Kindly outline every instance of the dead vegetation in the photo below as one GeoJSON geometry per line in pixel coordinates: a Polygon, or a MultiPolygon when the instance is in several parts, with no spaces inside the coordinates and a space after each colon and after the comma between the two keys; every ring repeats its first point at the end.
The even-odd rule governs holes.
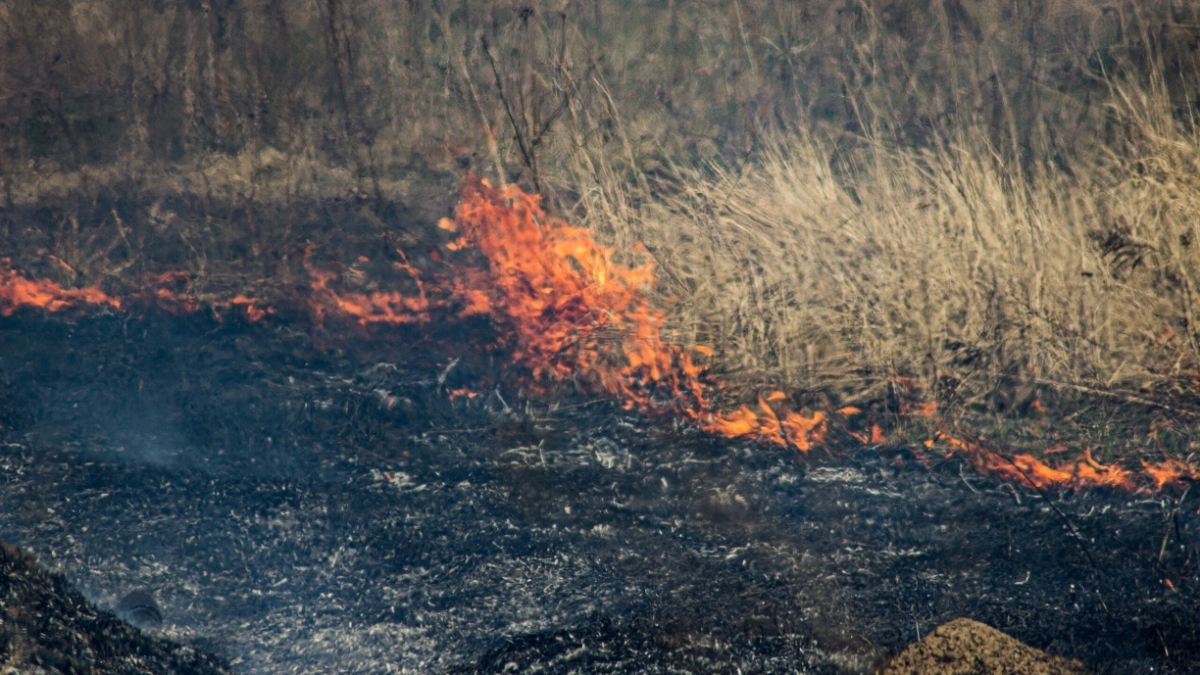
{"type": "MultiPolygon", "coordinates": [[[[1196,141],[1178,132],[1139,158],[1106,154],[1077,164],[1072,176],[1042,165],[1026,173],[976,134],[927,148],[897,148],[872,140],[857,164],[838,174],[825,143],[800,133],[768,137],[750,167],[684,173],[681,191],[645,204],[618,226],[632,230],[623,237],[646,242],[659,262],[666,295],[678,306],[673,315],[692,341],[718,346],[732,372],[760,383],[876,400],[895,377],[914,378],[928,387],[941,386],[943,398],[1005,410],[1033,402],[1034,388],[1014,400],[1014,387],[1022,382],[1137,391],[1161,379],[1194,373],[1197,354],[1193,329],[1198,265],[1191,201],[1200,191],[1185,185],[1195,174],[1196,141]]],[[[1122,109],[1113,114],[1162,114],[1122,109]]]]}
{"type": "Polygon", "coordinates": [[[749,153],[693,167],[674,165],[649,199],[631,199],[616,172],[595,181],[614,188],[585,196],[587,222],[620,242],[645,241],[659,265],[663,296],[686,339],[717,347],[729,376],[757,391],[769,386],[820,394],[835,401],[885,401],[899,380],[949,409],[1007,416],[1041,413],[1047,404],[1098,398],[1178,414],[1167,399],[1190,405],[1197,374],[1197,210],[1200,140],[1194,120],[1198,33],[1196,22],[1180,17],[1194,7],[1080,2],[1032,3],[1028,15],[998,3],[936,3],[914,14],[929,21],[914,34],[895,22],[898,6],[861,2],[840,53],[846,118],[836,125],[808,105],[788,125],[757,126],[749,153]],[[1051,25],[1071,25],[1072,30],[1052,35],[1051,25]]]}

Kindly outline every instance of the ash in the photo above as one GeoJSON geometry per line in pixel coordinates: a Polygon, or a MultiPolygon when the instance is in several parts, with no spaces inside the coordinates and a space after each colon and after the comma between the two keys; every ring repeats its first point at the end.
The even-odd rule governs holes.
{"type": "Polygon", "coordinates": [[[0,535],[64,574],[92,601],[111,610],[133,590],[152,594],[162,621],[143,630],[216,653],[244,673],[679,673],[867,673],[883,658],[953,617],[973,617],[1047,651],[1081,659],[1097,673],[1183,673],[1200,671],[1200,583],[1197,579],[1200,491],[1184,498],[1104,492],[1039,495],[966,473],[953,461],[925,467],[874,451],[845,449],[840,459],[806,462],[790,450],[713,440],[687,428],[626,413],[606,402],[528,403],[505,388],[505,359],[471,346],[472,333],[344,340],[335,347],[283,327],[255,327],[162,316],[62,320],[20,315],[0,322],[0,535]],[[451,398],[446,392],[466,386],[479,395],[451,398]]]}

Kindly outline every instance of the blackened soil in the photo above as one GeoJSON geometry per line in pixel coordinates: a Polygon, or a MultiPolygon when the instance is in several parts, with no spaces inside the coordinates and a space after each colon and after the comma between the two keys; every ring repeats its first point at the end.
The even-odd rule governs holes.
{"type": "Polygon", "coordinates": [[[784,449],[712,440],[683,426],[624,413],[606,402],[531,403],[493,383],[507,381],[503,361],[479,348],[472,331],[363,337],[338,343],[284,326],[250,326],[157,316],[99,317],[70,322],[27,315],[0,320],[0,537],[27,549],[102,606],[113,607],[135,589],[153,594],[163,623],[147,632],[214,651],[243,673],[326,672],[371,673],[619,672],[804,673],[868,672],[881,659],[956,616],[975,618],[1052,653],[1080,659],[1097,673],[1184,673],[1200,671],[1200,583],[1196,576],[1200,493],[1162,497],[1101,492],[1040,496],[965,473],[953,461],[927,468],[864,450],[810,465],[784,449]],[[446,392],[464,385],[479,395],[453,398],[446,392]]]}
{"type": "Polygon", "coordinates": [[[145,635],[108,612],[99,611],[62,577],[45,571],[28,555],[0,541],[0,663],[5,673],[101,673],[111,675],[228,675],[220,661],[189,647],[145,635]]]}

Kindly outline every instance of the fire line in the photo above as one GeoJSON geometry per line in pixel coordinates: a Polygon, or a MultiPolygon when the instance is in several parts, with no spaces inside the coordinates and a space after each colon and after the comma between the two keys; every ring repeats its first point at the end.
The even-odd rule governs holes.
{"type": "MultiPolygon", "coordinates": [[[[356,292],[337,289],[337,274],[311,265],[312,246],[304,263],[309,275],[309,315],[317,327],[332,317],[366,327],[378,324],[419,324],[429,322],[434,311],[460,318],[485,315],[496,324],[513,359],[530,371],[533,387],[542,391],[547,383],[574,381],[619,400],[626,409],[681,416],[711,434],[790,447],[803,454],[825,442],[832,416],[824,412],[786,411],[779,405],[789,397],[778,391],[758,397],[756,404],[722,412],[715,403],[723,386],[692,355],[711,359],[714,350],[704,346],[688,348],[663,338],[667,318],[646,293],[655,283],[654,265],[649,260],[633,267],[614,261],[614,251],[596,242],[590,231],[546,214],[538,197],[513,186],[496,189],[485,180],[467,176],[453,218],[439,221],[440,228],[458,235],[447,249],[483,257],[484,265],[468,261],[452,266],[446,278],[428,279],[398,250],[394,269],[410,278],[418,292],[414,295],[393,291],[356,292]]],[[[65,288],[50,280],[32,280],[15,270],[9,260],[0,260],[0,317],[31,307],[49,312],[128,311],[133,300],[179,314],[209,311],[220,320],[222,312],[240,312],[248,321],[261,321],[275,310],[243,294],[224,299],[175,291],[190,280],[185,273],[174,272],[143,277],[140,288],[115,296],[95,285],[80,289],[65,288]]],[[[1141,471],[1096,461],[1088,450],[1075,460],[1051,464],[1025,453],[1008,457],[958,433],[942,433],[925,443],[930,450],[941,445],[947,457],[959,454],[977,471],[1009,482],[1043,489],[1109,487],[1130,491],[1161,490],[1175,484],[1200,480],[1200,469],[1169,455],[1157,464],[1141,461],[1141,471]]],[[[884,445],[883,429],[874,425],[869,432],[849,434],[865,445],[884,445]]],[[[918,414],[936,415],[935,403],[915,403],[918,414]]],[[[849,406],[833,413],[834,420],[862,413],[849,406]]]]}

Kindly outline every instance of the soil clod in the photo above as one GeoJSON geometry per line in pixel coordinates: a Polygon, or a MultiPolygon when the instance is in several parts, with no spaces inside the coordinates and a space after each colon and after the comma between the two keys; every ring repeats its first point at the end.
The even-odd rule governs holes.
{"type": "Polygon", "coordinates": [[[1087,671],[1080,662],[1048,654],[1023,643],[1008,635],[985,624],[967,618],[959,618],[942,625],[921,640],[905,649],[890,662],[883,675],[1086,675],[1087,671]]]}

